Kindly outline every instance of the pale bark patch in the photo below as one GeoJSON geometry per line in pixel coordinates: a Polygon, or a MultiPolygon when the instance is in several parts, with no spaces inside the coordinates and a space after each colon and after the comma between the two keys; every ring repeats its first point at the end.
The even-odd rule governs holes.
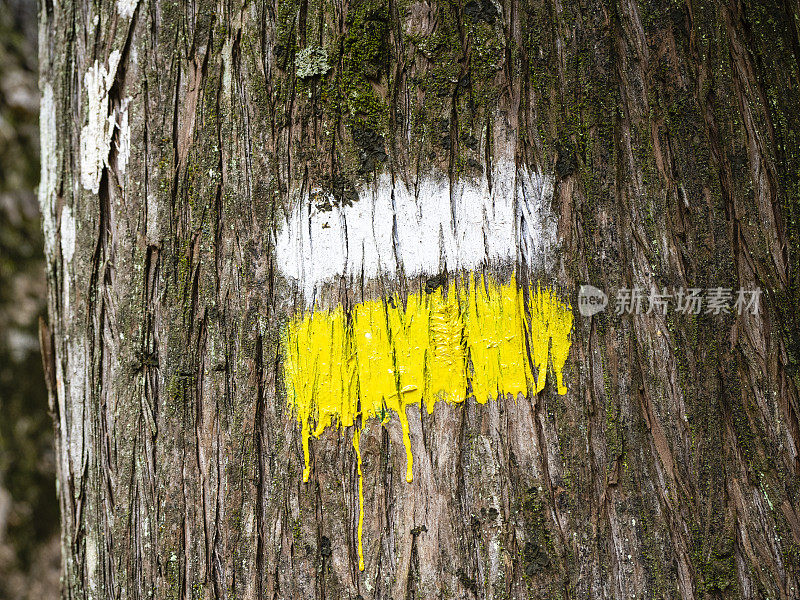
{"type": "Polygon", "coordinates": [[[84,76],[84,84],[87,94],[87,107],[88,123],[81,129],[81,183],[85,189],[98,193],[103,169],[107,166],[113,132],[116,124],[114,116],[109,113],[109,92],[113,84],[120,58],[120,52],[115,50],[110,54],[107,67],[96,61],[87,71],[84,76]]]}
{"type": "Polygon", "coordinates": [[[56,117],[53,89],[51,84],[47,83],[43,85],[40,109],[40,142],[41,154],[40,181],[38,193],[39,204],[42,216],[43,230],[46,255],[51,256],[55,244],[56,225],[53,206],[55,197],[57,159],[56,150],[57,146],[56,117]]]}
{"type": "Polygon", "coordinates": [[[131,18],[138,4],[138,0],[118,0],[116,4],[118,14],[125,18],[131,18]]]}

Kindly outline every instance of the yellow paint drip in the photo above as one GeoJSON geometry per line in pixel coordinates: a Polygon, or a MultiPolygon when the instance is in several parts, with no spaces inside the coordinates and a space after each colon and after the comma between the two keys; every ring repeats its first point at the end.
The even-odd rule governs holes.
{"type": "Polygon", "coordinates": [[[362,464],[360,448],[360,431],[355,428],[353,436],[353,444],[357,459],[358,485],[359,503],[358,538],[359,569],[364,570],[363,550],[362,543],[362,537],[364,514],[363,487],[363,481],[362,464]]]}
{"type": "MultiPolygon", "coordinates": [[[[406,407],[424,404],[431,414],[437,401],[460,403],[472,394],[480,404],[507,394],[536,394],[544,388],[548,364],[555,375],[558,394],[566,394],[562,371],[569,354],[572,313],[569,305],[560,301],[552,290],[539,287],[522,290],[514,278],[502,286],[482,277],[470,276],[445,292],[442,287],[431,293],[410,294],[404,307],[399,297],[363,302],[346,314],[342,307],[291,318],[286,333],[285,382],[287,394],[300,422],[304,456],[303,480],[307,482],[310,474],[309,437],[319,437],[328,426],[351,427],[359,416],[364,420],[377,417],[385,424],[394,412],[399,418],[406,455],[406,480],[413,481],[413,459],[406,407]]],[[[359,487],[359,564],[363,570],[361,535],[363,524],[363,484],[359,440],[360,432],[356,428],[352,442],[358,459],[359,487]]]]}

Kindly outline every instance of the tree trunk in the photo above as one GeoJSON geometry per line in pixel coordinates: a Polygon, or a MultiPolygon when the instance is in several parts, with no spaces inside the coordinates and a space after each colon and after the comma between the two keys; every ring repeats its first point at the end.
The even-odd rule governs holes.
{"type": "Polygon", "coordinates": [[[40,15],[42,177],[40,191],[49,285],[49,325],[41,335],[56,429],[65,598],[800,598],[800,409],[798,405],[800,200],[800,5],[796,0],[678,1],[493,0],[206,2],[43,0],[40,15]],[[591,283],[613,297],[623,287],[763,289],[759,313],[578,314],[577,288],[591,283]]]}

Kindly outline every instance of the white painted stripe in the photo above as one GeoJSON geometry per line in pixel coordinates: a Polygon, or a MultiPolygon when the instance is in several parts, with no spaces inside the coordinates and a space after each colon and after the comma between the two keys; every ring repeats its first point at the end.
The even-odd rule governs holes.
{"type": "Polygon", "coordinates": [[[494,170],[491,192],[485,177],[479,181],[459,180],[452,188],[445,177],[422,179],[417,195],[403,182],[396,180],[393,185],[389,174],[381,174],[376,185],[359,188],[359,200],[350,205],[325,210],[318,206],[324,197],[318,190],[293,203],[287,223],[278,235],[277,253],[280,271],[299,286],[307,303],[312,303],[320,285],[338,277],[374,279],[381,275],[393,279],[402,269],[406,276],[434,275],[446,269],[450,272],[479,269],[483,264],[524,261],[530,267],[542,269],[556,242],[556,222],[550,207],[553,191],[552,180],[527,169],[515,167],[512,162],[502,162],[494,170]]]}

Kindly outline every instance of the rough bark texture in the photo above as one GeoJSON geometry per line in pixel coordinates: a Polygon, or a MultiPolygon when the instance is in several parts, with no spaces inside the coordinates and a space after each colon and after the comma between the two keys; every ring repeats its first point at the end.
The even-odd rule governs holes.
{"type": "MultiPolygon", "coordinates": [[[[40,13],[43,161],[40,197],[46,242],[50,316],[42,338],[57,435],[65,598],[799,598],[800,594],[800,429],[798,400],[800,200],[800,50],[797,1],[472,0],[455,2],[392,0],[241,2],[43,0],[40,13]],[[565,397],[550,385],[533,400],[437,405],[433,415],[408,409],[420,474],[408,484],[397,423],[367,423],[361,438],[365,495],[364,572],[357,569],[358,478],[350,441],[332,428],[314,443],[311,479],[303,484],[300,433],[282,390],[281,329],[303,300],[276,267],[274,245],[292,196],[317,185],[344,203],[383,171],[411,182],[437,169],[451,180],[488,177],[501,157],[553,177],[560,249],[550,276],[567,292],[587,282],[608,290],[633,286],[763,288],[761,315],[576,316],[565,397]]],[[[326,293],[346,304],[385,290],[354,285],[326,293]]],[[[399,278],[387,290],[418,285],[399,278]]]]}

